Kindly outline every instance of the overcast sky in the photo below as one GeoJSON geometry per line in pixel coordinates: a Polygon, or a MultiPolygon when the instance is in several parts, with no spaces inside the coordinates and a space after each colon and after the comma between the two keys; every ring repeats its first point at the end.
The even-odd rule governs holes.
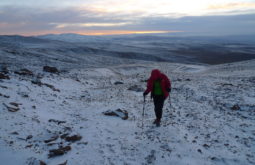
{"type": "Polygon", "coordinates": [[[176,32],[198,33],[214,35],[245,34],[255,34],[255,0],[122,0],[36,0],[0,0],[0,35],[10,34],[31,35],[36,35],[52,33],[75,33],[92,35],[109,34],[147,33],[176,32]]]}

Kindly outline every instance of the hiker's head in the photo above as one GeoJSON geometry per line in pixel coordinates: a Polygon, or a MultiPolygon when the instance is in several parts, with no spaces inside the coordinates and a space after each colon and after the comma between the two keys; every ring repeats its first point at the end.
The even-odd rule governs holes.
{"type": "Polygon", "coordinates": [[[154,80],[161,78],[161,72],[157,69],[153,69],[155,70],[152,70],[151,74],[151,78],[154,80]]]}

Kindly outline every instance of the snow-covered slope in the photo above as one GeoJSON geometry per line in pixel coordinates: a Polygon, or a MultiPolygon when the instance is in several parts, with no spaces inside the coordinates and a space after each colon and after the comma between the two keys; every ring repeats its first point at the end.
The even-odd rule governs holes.
{"type": "Polygon", "coordinates": [[[6,74],[10,79],[0,79],[0,161],[6,165],[23,164],[33,165],[43,163],[50,165],[64,163],[71,165],[125,164],[126,165],[157,164],[167,165],[171,164],[190,165],[204,164],[209,165],[236,165],[245,164],[250,165],[255,164],[255,68],[255,60],[236,63],[212,66],[200,65],[188,65],[175,63],[127,64],[93,68],[73,69],[57,74],[44,72],[40,69],[33,70],[33,75],[20,75],[11,70],[6,74]],[[142,90],[134,91],[128,89],[136,85],[137,89],[144,89],[146,85],[145,81],[154,67],[160,69],[172,79],[172,89],[171,98],[165,101],[162,123],[162,127],[156,128],[152,125],[154,119],[153,104],[149,97],[146,98],[144,119],[142,115],[143,103],[142,90]],[[126,121],[120,118],[101,114],[108,110],[115,110],[119,108],[128,111],[129,117],[126,121]],[[59,149],[63,151],[63,155],[52,157],[52,149],[59,149]]]}

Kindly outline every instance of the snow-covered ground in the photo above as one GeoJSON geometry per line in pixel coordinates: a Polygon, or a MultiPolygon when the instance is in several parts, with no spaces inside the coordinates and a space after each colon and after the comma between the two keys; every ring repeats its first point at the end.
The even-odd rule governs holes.
{"type": "Polygon", "coordinates": [[[196,165],[200,164],[209,165],[251,165],[255,163],[255,60],[213,66],[201,65],[187,65],[175,63],[160,63],[124,65],[100,68],[75,69],[58,74],[54,74],[36,70],[33,76],[16,74],[10,70],[8,74],[10,79],[0,79],[0,164],[10,165],[23,164],[35,165],[43,162],[49,165],[63,164],[74,165],[96,165],[101,164],[118,165],[165,164],[196,165]],[[142,116],[143,104],[142,92],[127,90],[134,85],[145,90],[146,85],[145,81],[150,75],[150,71],[154,68],[158,68],[168,75],[172,82],[172,88],[171,99],[165,100],[162,123],[161,127],[154,127],[152,123],[154,119],[153,102],[149,97],[146,98],[144,119],[142,116]],[[115,110],[119,108],[128,112],[129,117],[126,121],[118,117],[106,116],[101,113],[110,110],[115,110]],[[49,158],[49,150],[66,147],[66,154],[49,158]],[[76,134],[77,141],[66,139],[76,134]],[[19,110],[14,113],[9,110],[16,110],[18,106],[19,110]]]}

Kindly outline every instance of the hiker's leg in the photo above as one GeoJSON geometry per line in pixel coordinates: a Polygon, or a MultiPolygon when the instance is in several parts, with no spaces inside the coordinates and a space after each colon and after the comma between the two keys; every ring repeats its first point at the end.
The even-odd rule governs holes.
{"type": "Polygon", "coordinates": [[[162,115],[164,102],[165,98],[164,100],[164,96],[159,96],[158,101],[158,107],[157,111],[158,115],[157,113],[157,118],[159,118],[159,121],[162,117],[162,115]]]}
{"type": "Polygon", "coordinates": [[[154,108],[155,114],[157,119],[160,120],[162,115],[162,108],[161,97],[159,96],[155,96],[153,97],[154,103],[154,108]]]}

